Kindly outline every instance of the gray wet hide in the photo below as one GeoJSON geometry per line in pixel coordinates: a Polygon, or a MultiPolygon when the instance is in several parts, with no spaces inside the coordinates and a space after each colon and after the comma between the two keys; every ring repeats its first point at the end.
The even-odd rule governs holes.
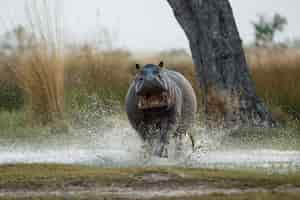
{"type": "MultiPolygon", "coordinates": [[[[141,70],[137,64],[138,71],[135,78],[130,85],[126,98],[125,108],[131,125],[137,131],[139,135],[153,154],[162,157],[168,157],[168,148],[170,141],[174,139],[175,143],[175,150],[178,154],[182,153],[182,138],[188,134],[191,127],[195,120],[197,107],[196,95],[189,81],[180,73],[172,70],[164,69],[161,64],[159,65],[146,64],[141,70]]],[[[190,135],[192,146],[193,144],[193,137],[190,135]]]]}

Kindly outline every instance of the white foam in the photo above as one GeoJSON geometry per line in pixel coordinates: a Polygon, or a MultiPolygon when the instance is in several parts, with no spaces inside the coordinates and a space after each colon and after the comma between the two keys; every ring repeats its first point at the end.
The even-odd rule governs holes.
{"type": "Polygon", "coordinates": [[[247,167],[261,168],[288,167],[296,167],[300,168],[300,151],[283,151],[267,149],[258,149],[256,150],[239,150],[217,151],[212,151],[203,153],[199,152],[193,153],[190,157],[190,164],[195,167],[214,167],[218,168],[222,167],[233,168],[240,167],[238,168],[247,167]]]}
{"type": "MultiPolygon", "coordinates": [[[[100,127],[95,133],[89,133],[89,131],[84,129],[78,130],[74,130],[73,134],[67,137],[55,135],[45,138],[40,138],[36,141],[18,141],[20,140],[8,141],[0,140],[0,164],[31,163],[50,163],[73,164],[80,164],[117,167],[130,166],[161,165],[176,165],[205,168],[250,168],[267,168],[290,169],[300,169],[300,151],[281,151],[274,149],[253,149],[255,150],[240,149],[220,150],[217,148],[209,150],[205,152],[198,151],[191,154],[183,161],[178,162],[170,159],[162,159],[153,157],[145,159],[143,156],[142,143],[136,133],[130,127],[128,123],[116,123],[113,127],[104,129],[100,127]]],[[[220,140],[206,135],[202,131],[200,139],[204,141],[202,145],[213,146],[220,145],[220,140]]]]}

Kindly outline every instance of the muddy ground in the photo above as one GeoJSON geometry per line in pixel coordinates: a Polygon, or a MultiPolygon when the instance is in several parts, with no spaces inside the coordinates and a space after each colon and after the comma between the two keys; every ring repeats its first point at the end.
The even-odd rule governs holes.
{"type": "Polygon", "coordinates": [[[4,165],[0,166],[0,199],[268,199],[300,199],[300,172],[294,172],[283,174],[274,174],[266,172],[227,170],[199,169],[166,167],[162,168],[113,168],[115,169],[82,166],[66,165],[60,165],[29,164],[25,165],[4,165]]]}

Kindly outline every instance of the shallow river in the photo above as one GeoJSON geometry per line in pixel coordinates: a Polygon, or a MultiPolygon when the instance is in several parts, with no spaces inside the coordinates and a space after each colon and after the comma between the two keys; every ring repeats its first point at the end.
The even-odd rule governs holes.
{"type": "Polygon", "coordinates": [[[202,147],[199,151],[192,153],[189,144],[185,145],[186,156],[178,160],[172,158],[168,159],[163,159],[152,157],[145,157],[141,142],[134,131],[125,122],[125,125],[117,125],[112,128],[100,128],[92,131],[83,129],[72,130],[73,134],[68,136],[56,135],[52,135],[40,136],[33,139],[0,139],[0,164],[31,163],[50,163],[73,164],[93,165],[109,167],[148,166],[180,166],[206,168],[212,168],[229,169],[233,168],[246,169],[265,169],[280,173],[300,170],[300,151],[292,150],[282,150],[266,148],[262,147],[248,148],[229,146],[222,145],[223,135],[219,134],[218,136],[210,137],[202,130],[200,138],[202,147]]]}

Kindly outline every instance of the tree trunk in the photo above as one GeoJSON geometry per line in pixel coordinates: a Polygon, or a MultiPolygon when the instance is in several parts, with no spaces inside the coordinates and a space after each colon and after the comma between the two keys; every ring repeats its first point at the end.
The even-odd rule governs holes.
{"type": "Polygon", "coordinates": [[[223,125],[226,127],[257,126],[270,127],[274,126],[274,122],[269,112],[262,101],[256,94],[255,88],[248,69],[242,44],[236,25],[231,6],[228,0],[168,0],[168,1],[174,12],[176,18],[188,37],[197,74],[203,94],[203,99],[205,110],[205,116],[207,125],[218,126],[223,125]]]}

